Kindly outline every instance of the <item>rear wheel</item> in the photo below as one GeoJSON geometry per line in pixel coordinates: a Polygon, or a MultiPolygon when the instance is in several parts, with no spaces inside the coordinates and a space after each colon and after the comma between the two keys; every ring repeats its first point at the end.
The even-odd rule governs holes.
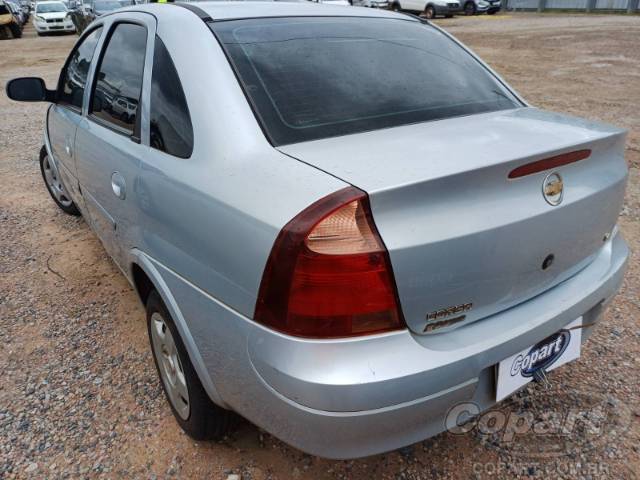
{"type": "Polygon", "coordinates": [[[394,2],[391,6],[391,10],[392,10],[396,12],[400,12],[401,10],[400,4],[396,2],[394,2]]]}
{"type": "Polygon", "coordinates": [[[42,147],[40,154],[40,166],[43,179],[46,187],[52,198],[59,208],[68,214],[76,216],[80,215],[80,211],[72,200],[61,180],[57,167],[53,161],[51,160],[45,147],[42,147]]]}
{"type": "Polygon", "coordinates": [[[430,5],[426,7],[424,13],[424,17],[428,19],[432,19],[435,18],[436,15],[435,10],[433,6],[430,5]]]}
{"type": "Polygon", "coordinates": [[[465,15],[470,16],[474,15],[476,12],[476,7],[474,2],[467,2],[464,7],[464,11],[465,15]]]}
{"type": "Polygon", "coordinates": [[[229,429],[235,417],[233,413],[216,405],[210,400],[195,371],[172,318],[155,289],[149,295],[146,308],[148,332],[154,360],[166,397],[178,424],[189,436],[196,440],[205,440],[221,438],[229,429]]]}

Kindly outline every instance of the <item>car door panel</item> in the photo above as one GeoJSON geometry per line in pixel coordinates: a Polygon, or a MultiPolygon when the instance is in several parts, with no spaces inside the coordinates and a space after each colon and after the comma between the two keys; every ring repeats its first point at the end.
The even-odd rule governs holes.
{"type": "Polygon", "coordinates": [[[108,253],[122,266],[127,251],[121,247],[121,243],[131,247],[131,229],[135,222],[132,213],[134,209],[131,204],[133,197],[132,190],[139,163],[138,159],[143,153],[144,146],[134,143],[131,139],[109,129],[89,119],[83,119],[79,126],[76,141],[77,154],[82,163],[78,174],[83,195],[87,201],[87,206],[93,227],[108,253]],[[120,187],[122,193],[119,197],[114,190],[113,177],[116,172],[125,180],[120,187]]]}
{"type": "Polygon", "coordinates": [[[403,9],[415,11],[420,11],[424,10],[426,4],[424,1],[420,0],[401,0],[401,5],[403,9]]]}
{"type": "Polygon", "coordinates": [[[56,94],[56,102],[47,111],[45,139],[46,147],[51,156],[52,166],[57,172],[69,195],[79,209],[84,212],[86,209],[83,203],[77,176],[77,168],[75,158],[75,139],[78,125],[82,119],[83,97],[90,69],[93,62],[94,53],[101,35],[101,28],[98,26],[81,40],[73,49],[61,73],[56,94]]]}
{"type": "Polygon", "coordinates": [[[73,154],[77,125],[81,118],[80,114],[68,108],[56,105],[53,105],[48,112],[47,120],[47,124],[50,152],[53,157],[54,164],[72,200],[77,204],[81,202],[81,198],[78,187],[76,166],[73,154]]]}
{"type": "Polygon", "coordinates": [[[115,15],[104,25],[110,31],[101,48],[100,60],[96,66],[89,95],[92,100],[91,106],[78,126],[75,142],[79,184],[86,199],[92,226],[107,251],[125,272],[127,253],[134,245],[135,207],[131,202],[134,197],[131,193],[139,167],[139,160],[149,148],[139,142],[139,119],[144,98],[138,93],[140,85],[144,86],[148,68],[147,54],[155,32],[155,19],[149,15],[138,13],[129,13],[125,15],[115,15]],[[127,48],[127,55],[137,55],[136,61],[129,62],[142,69],[142,76],[131,80],[131,72],[116,48],[127,48]],[[139,30],[137,43],[130,40],[125,42],[120,29],[122,24],[142,28],[144,33],[139,30]],[[113,107],[116,100],[124,98],[130,103],[137,104],[136,113],[127,110],[127,115],[113,107]],[[117,63],[122,71],[111,71],[117,63]]]}

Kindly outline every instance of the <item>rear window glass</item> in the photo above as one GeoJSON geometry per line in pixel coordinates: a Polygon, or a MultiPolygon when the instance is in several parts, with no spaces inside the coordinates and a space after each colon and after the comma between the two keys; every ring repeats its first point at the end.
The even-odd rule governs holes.
{"type": "Polygon", "coordinates": [[[522,106],[484,67],[452,40],[434,28],[416,21],[395,19],[328,17],[310,18],[269,18],[216,22],[210,24],[227,53],[263,127],[273,143],[280,145],[451,117],[514,108],[522,106]]]}

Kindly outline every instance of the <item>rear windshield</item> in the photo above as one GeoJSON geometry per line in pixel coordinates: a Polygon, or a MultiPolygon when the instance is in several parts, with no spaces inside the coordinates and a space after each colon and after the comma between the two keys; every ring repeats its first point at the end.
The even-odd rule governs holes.
{"type": "Polygon", "coordinates": [[[437,29],[414,20],[336,17],[305,17],[299,18],[269,18],[213,22],[210,26],[225,49],[264,129],[275,146],[452,117],[513,108],[523,106],[486,69],[462,48],[437,29]]]}
{"type": "Polygon", "coordinates": [[[49,3],[47,4],[36,4],[36,13],[56,13],[68,11],[63,3],[49,3]]]}

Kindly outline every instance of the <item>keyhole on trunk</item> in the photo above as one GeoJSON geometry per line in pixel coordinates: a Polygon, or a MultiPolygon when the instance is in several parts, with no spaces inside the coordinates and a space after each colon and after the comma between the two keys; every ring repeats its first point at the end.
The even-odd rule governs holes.
{"type": "Polygon", "coordinates": [[[542,264],[542,269],[545,270],[549,268],[553,263],[555,258],[553,254],[549,254],[544,260],[542,264]]]}

